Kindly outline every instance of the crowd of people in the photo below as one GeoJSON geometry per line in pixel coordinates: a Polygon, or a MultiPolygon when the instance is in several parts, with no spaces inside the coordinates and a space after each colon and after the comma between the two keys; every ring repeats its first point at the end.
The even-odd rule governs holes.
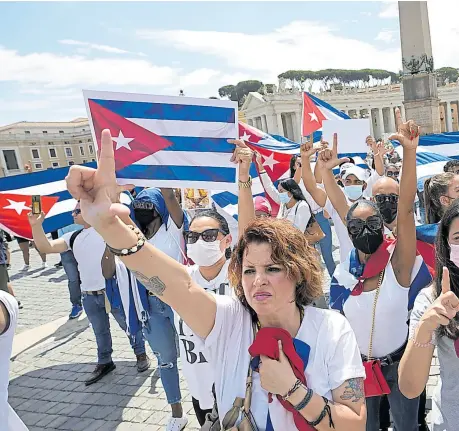
{"type": "MultiPolygon", "coordinates": [[[[239,165],[238,232],[231,232],[227,221],[216,208],[195,212],[191,218],[183,210],[173,189],[147,188],[136,194],[129,207],[118,202],[120,193],[131,187],[116,184],[112,141],[109,131],[103,131],[100,159],[97,170],[73,165],[67,178],[67,189],[78,202],[73,212],[75,224],[60,230],[51,240],[42,229],[44,215],[29,215],[35,247],[42,256],[58,252],[67,275],[72,309],[69,318],[78,317],[84,309],[94,332],[98,352],[97,365],[84,384],[92,385],[114,370],[109,313],[126,333],[140,374],[150,367],[146,343],[155,356],[171,413],[165,431],[182,431],[189,421],[182,407],[178,361],[179,356],[201,430],[380,430],[413,431],[417,430],[454,431],[459,415],[455,400],[455,370],[459,362],[459,327],[456,315],[459,304],[459,161],[447,162],[443,172],[426,180],[421,194],[417,185],[416,158],[420,129],[413,121],[404,122],[397,110],[397,129],[392,137],[404,148],[402,160],[391,148],[368,137],[370,170],[357,165],[352,158],[338,158],[339,137],[335,135],[332,143],[304,143],[300,155],[292,157],[290,177],[275,186],[264,169],[262,158],[241,140],[229,140],[235,147],[232,160],[239,165]],[[433,397],[431,424],[426,424],[426,388],[435,347],[440,365],[440,380],[433,397]],[[256,162],[267,197],[253,197],[250,166],[256,162]],[[339,261],[335,263],[332,253],[332,225],[339,244],[339,261]],[[277,213],[269,201],[280,205],[277,213]],[[325,270],[332,281],[325,282],[325,270]]],[[[0,347],[11,343],[17,313],[8,276],[8,249],[3,234],[0,239],[0,347]]],[[[7,379],[0,376],[0,393],[6,393],[7,379]]]]}

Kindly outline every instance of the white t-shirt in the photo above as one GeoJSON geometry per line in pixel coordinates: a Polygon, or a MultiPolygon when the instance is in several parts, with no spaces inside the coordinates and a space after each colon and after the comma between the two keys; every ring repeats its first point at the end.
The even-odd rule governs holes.
{"type": "MultiPolygon", "coordinates": [[[[408,311],[409,289],[399,285],[395,275],[390,261],[386,267],[384,277],[380,289],[376,310],[373,340],[373,349],[372,356],[377,358],[385,356],[395,351],[405,343],[408,333],[408,311]]],[[[373,307],[376,290],[364,292],[357,296],[350,296],[344,304],[343,311],[355,333],[360,350],[364,355],[368,355],[369,343],[372,323],[373,307]]]]}
{"type": "MultiPolygon", "coordinates": [[[[366,377],[354,333],[345,317],[335,312],[309,306],[304,309],[304,318],[296,337],[310,346],[309,360],[305,372],[308,386],[320,395],[332,400],[332,391],[351,378],[366,377]]],[[[221,420],[231,407],[236,397],[245,397],[246,378],[249,364],[249,356],[248,349],[253,341],[252,319],[249,313],[238,300],[225,296],[217,296],[217,308],[215,324],[204,345],[208,348],[211,363],[215,366],[215,384],[217,404],[221,420]]],[[[268,393],[261,387],[258,373],[254,373],[254,382],[252,396],[251,410],[259,430],[265,431],[268,407],[274,430],[296,430],[292,414],[285,410],[275,397],[272,403],[268,405],[268,393]]]]}
{"type": "MultiPolygon", "coordinates": [[[[92,226],[81,231],[76,237],[73,244],[73,253],[77,262],[81,283],[81,291],[95,291],[105,289],[105,278],[103,278],[101,261],[106,248],[106,244],[104,240],[92,226]]],[[[74,232],[68,232],[61,237],[66,243],[70,250],[70,239],[74,232]]]]}
{"type": "Polygon", "coordinates": [[[183,234],[183,224],[179,229],[176,225],[171,216],[168,217],[167,228],[164,222],[154,236],[147,241],[167,255],[180,263],[184,263],[184,256],[185,244],[183,234]]]}
{"type": "MultiPolygon", "coordinates": [[[[350,252],[354,247],[348,233],[347,228],[340,216],[333,206],[328,197],[325,203],[324,209],[329,215],[333,222],[336,233],[338,239],[340,251],[340,261],[342,262],[346,260],[350,252]]],[[[346,197],[349,205],[353,204],[346,197]]]]}
{"type": "Polygon", "coordinates": [[[302,232],[304,232],[311,217],[311,213],[310,209],[308,205],[305,201],[298,201],[293,207],[289,208],[285,206],[282,207],[281,218],[288,220],[299,230],[302,232]]]}
{"type": "MultiPolygon", "coordinates": [[[[193,334],[192,330],[185,324],[178,314],[174,312],[174,321],[179,340],[180,352],[180,356],[182,363],[182,371],[188,385],[189,391],[193,398],[198,399],[201,410],[212,409],[214,402],[212,391],[212,387],[215,381],[214,374],[214,369],[208,361],[208,353],[205,348],[204,343],[202,339],[193,334]]],[[[195,283],[202,287],[207,291],[217,294],[231,295],[228,278],[228,271],[229,261],[227,261],[216,278],[208,282],[201,274],[197,265],[188,268],[191,277],[195,283]]]]}
{"type": "Polygon", "coordinates": [[[19,310],[18,309],[18,304],[15,298],[8,293],[0,290],[0,300],[4,305],[9,314],[9,326],[5,332],[0,335],[0,428],[5,431],[27,431],[27,428],[8,403],[8,393],[9,375],[10,359],[12,351],[13,339],[17,323],[19,310]],[[5,429],[3,424],[7,424],[5,429]]]}

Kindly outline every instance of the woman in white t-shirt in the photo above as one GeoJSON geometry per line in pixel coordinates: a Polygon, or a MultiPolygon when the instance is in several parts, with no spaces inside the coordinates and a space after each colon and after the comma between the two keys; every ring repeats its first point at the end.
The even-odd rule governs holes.
{"type": "MultiPolygon", "coordinates": [[[[345,318],[336,313],[311,307],[312,301],[322,293],[322,272],[313,248],[308,245],[304,234],[290,224],[277,219],[259,219],[251,222],[240,238],[236,252],[232,256],[229,273],[235,287],[238,298],[221,295],[211,295],[193,281],[186,268],[143,240],[139,231],[134,228],[125,208],[116,202],[120,188],[116,183],[113,147],[110,132],[104,129],[101,140],[101,154],[97,170],[73,166],[67,178],[67,186],[72,196],[81,199],[81,207],[85,217],[103,236],[112,250],[147,288],[175,310],[198,337],[203,338],[215,371],[216,401],[221,420],[239,397],[245,398],[250,359],[247,349],[253,342],[255,323],[261,327],[260,332],[270,327],[287,334],[288,339],[296,338],[302,346],[307,366],[299,372],[307,378],[306,385],[301,385],[286,357],[283,344],[275,343],[279,361],[262,356],[254,376],[250,410],[254,429],[292,430],[295,426],[293,418],[308,422],[322,430],[364,430],[365,410],[363,388],[364,371],[354,335],[345,318]],[[272,403],[268,402],[268,393],[277,394],[272,403]],[[281,404],[280,396],[286,400],[281,404]]],[[[248,199],[253,208],[248,171],[251,164],[244,161],[239,172],[240,199],[248,199]]],[[[238,151],[245,145],[240,141],[231,141],[237,144],[238,151]]],[[[237,150],[233,157],[238,162],[242,162],[237,150]]]]}
{"type": "MultiPolygon", "coordinates": [[[[198,213],[191,221],[189,229],[185,234],[188,256],[195,264],[187,269],[193,281],[208,292],[218,295],[231,295],[228,279],[228,268],[232,239],[228,224],[224,217],[214,210],[205,210],[198,213]]],[[[178,333],[183,374],[187,382],[196,416],[200,425],[204,423],[206,414],[211,412],[214,405],[214,400],[212,389],[214,382],[214,370],[202,340],[194,334],[190,328],[183,321],[178,314],[174,313],[176,329],[178,333]]]]}

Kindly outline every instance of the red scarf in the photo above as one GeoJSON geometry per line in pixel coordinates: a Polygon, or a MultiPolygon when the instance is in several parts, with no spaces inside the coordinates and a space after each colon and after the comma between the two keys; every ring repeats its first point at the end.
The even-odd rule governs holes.
{"type": "MultiPolygon", "coordinates": [[[[306,385],[306,378],[304,373],[305,365],[303,361],[296,351],[294,345],[293,339],[290,334],[286,330],[279,328],[261,328],[257,333],[256,337],[253,343],[249,348],[249,352],[252,357],[257,357],[263,355],[275,360],[279,360],[279,351],[278,340],[282,341],[283,350],[291,365],[295,375],[302,383],[306,385]]],[[[293,407],[288,401],[284,401],[281,396],[277,395],[277,399],[285,409],[293,414],[296,427],[300,431],[312,431],[315,429],[307,423],[305,418],[297,411],[293,407]]],[[[269,402],[272,402],[272,394],[269,394],[269,402]]]]}

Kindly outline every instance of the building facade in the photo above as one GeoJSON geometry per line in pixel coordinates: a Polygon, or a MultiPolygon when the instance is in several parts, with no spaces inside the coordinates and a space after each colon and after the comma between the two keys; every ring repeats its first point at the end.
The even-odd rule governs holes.
{"type": "Polygon", "coordinates": [[[96,160],[96,150],[93,142],[88,120],[84,118],[78,118],[69,122],[20,122],[0,127],[0,177],[61,167],[84,163],[96,160]]]}
{"type": "MultiPolygon", "coordinates": [[[[387,86],[373,87],[362,89],[354,89],[334,90],[318,93],[317,96],[337,109],[347,114],[352,118],[370,118],[372,135],[376,138],[386,137],[395,131],[395,108],[399,107],[404,115],[403,98],[403,89],[401,85],[389,85],[387,86]]],[[[268,133],[281,135],[296,142],[300,142],[301,114],[302,116],[301,93],[296,89],[292,90],[288,89],[271,94],[249,93],[241,109],[248,124],[258,128],[268,133]]],[[[440,101],[440,116],[442,132],[458,131],[458,116],[459,86],[456,82],[437,88],[440,101]]]]}

